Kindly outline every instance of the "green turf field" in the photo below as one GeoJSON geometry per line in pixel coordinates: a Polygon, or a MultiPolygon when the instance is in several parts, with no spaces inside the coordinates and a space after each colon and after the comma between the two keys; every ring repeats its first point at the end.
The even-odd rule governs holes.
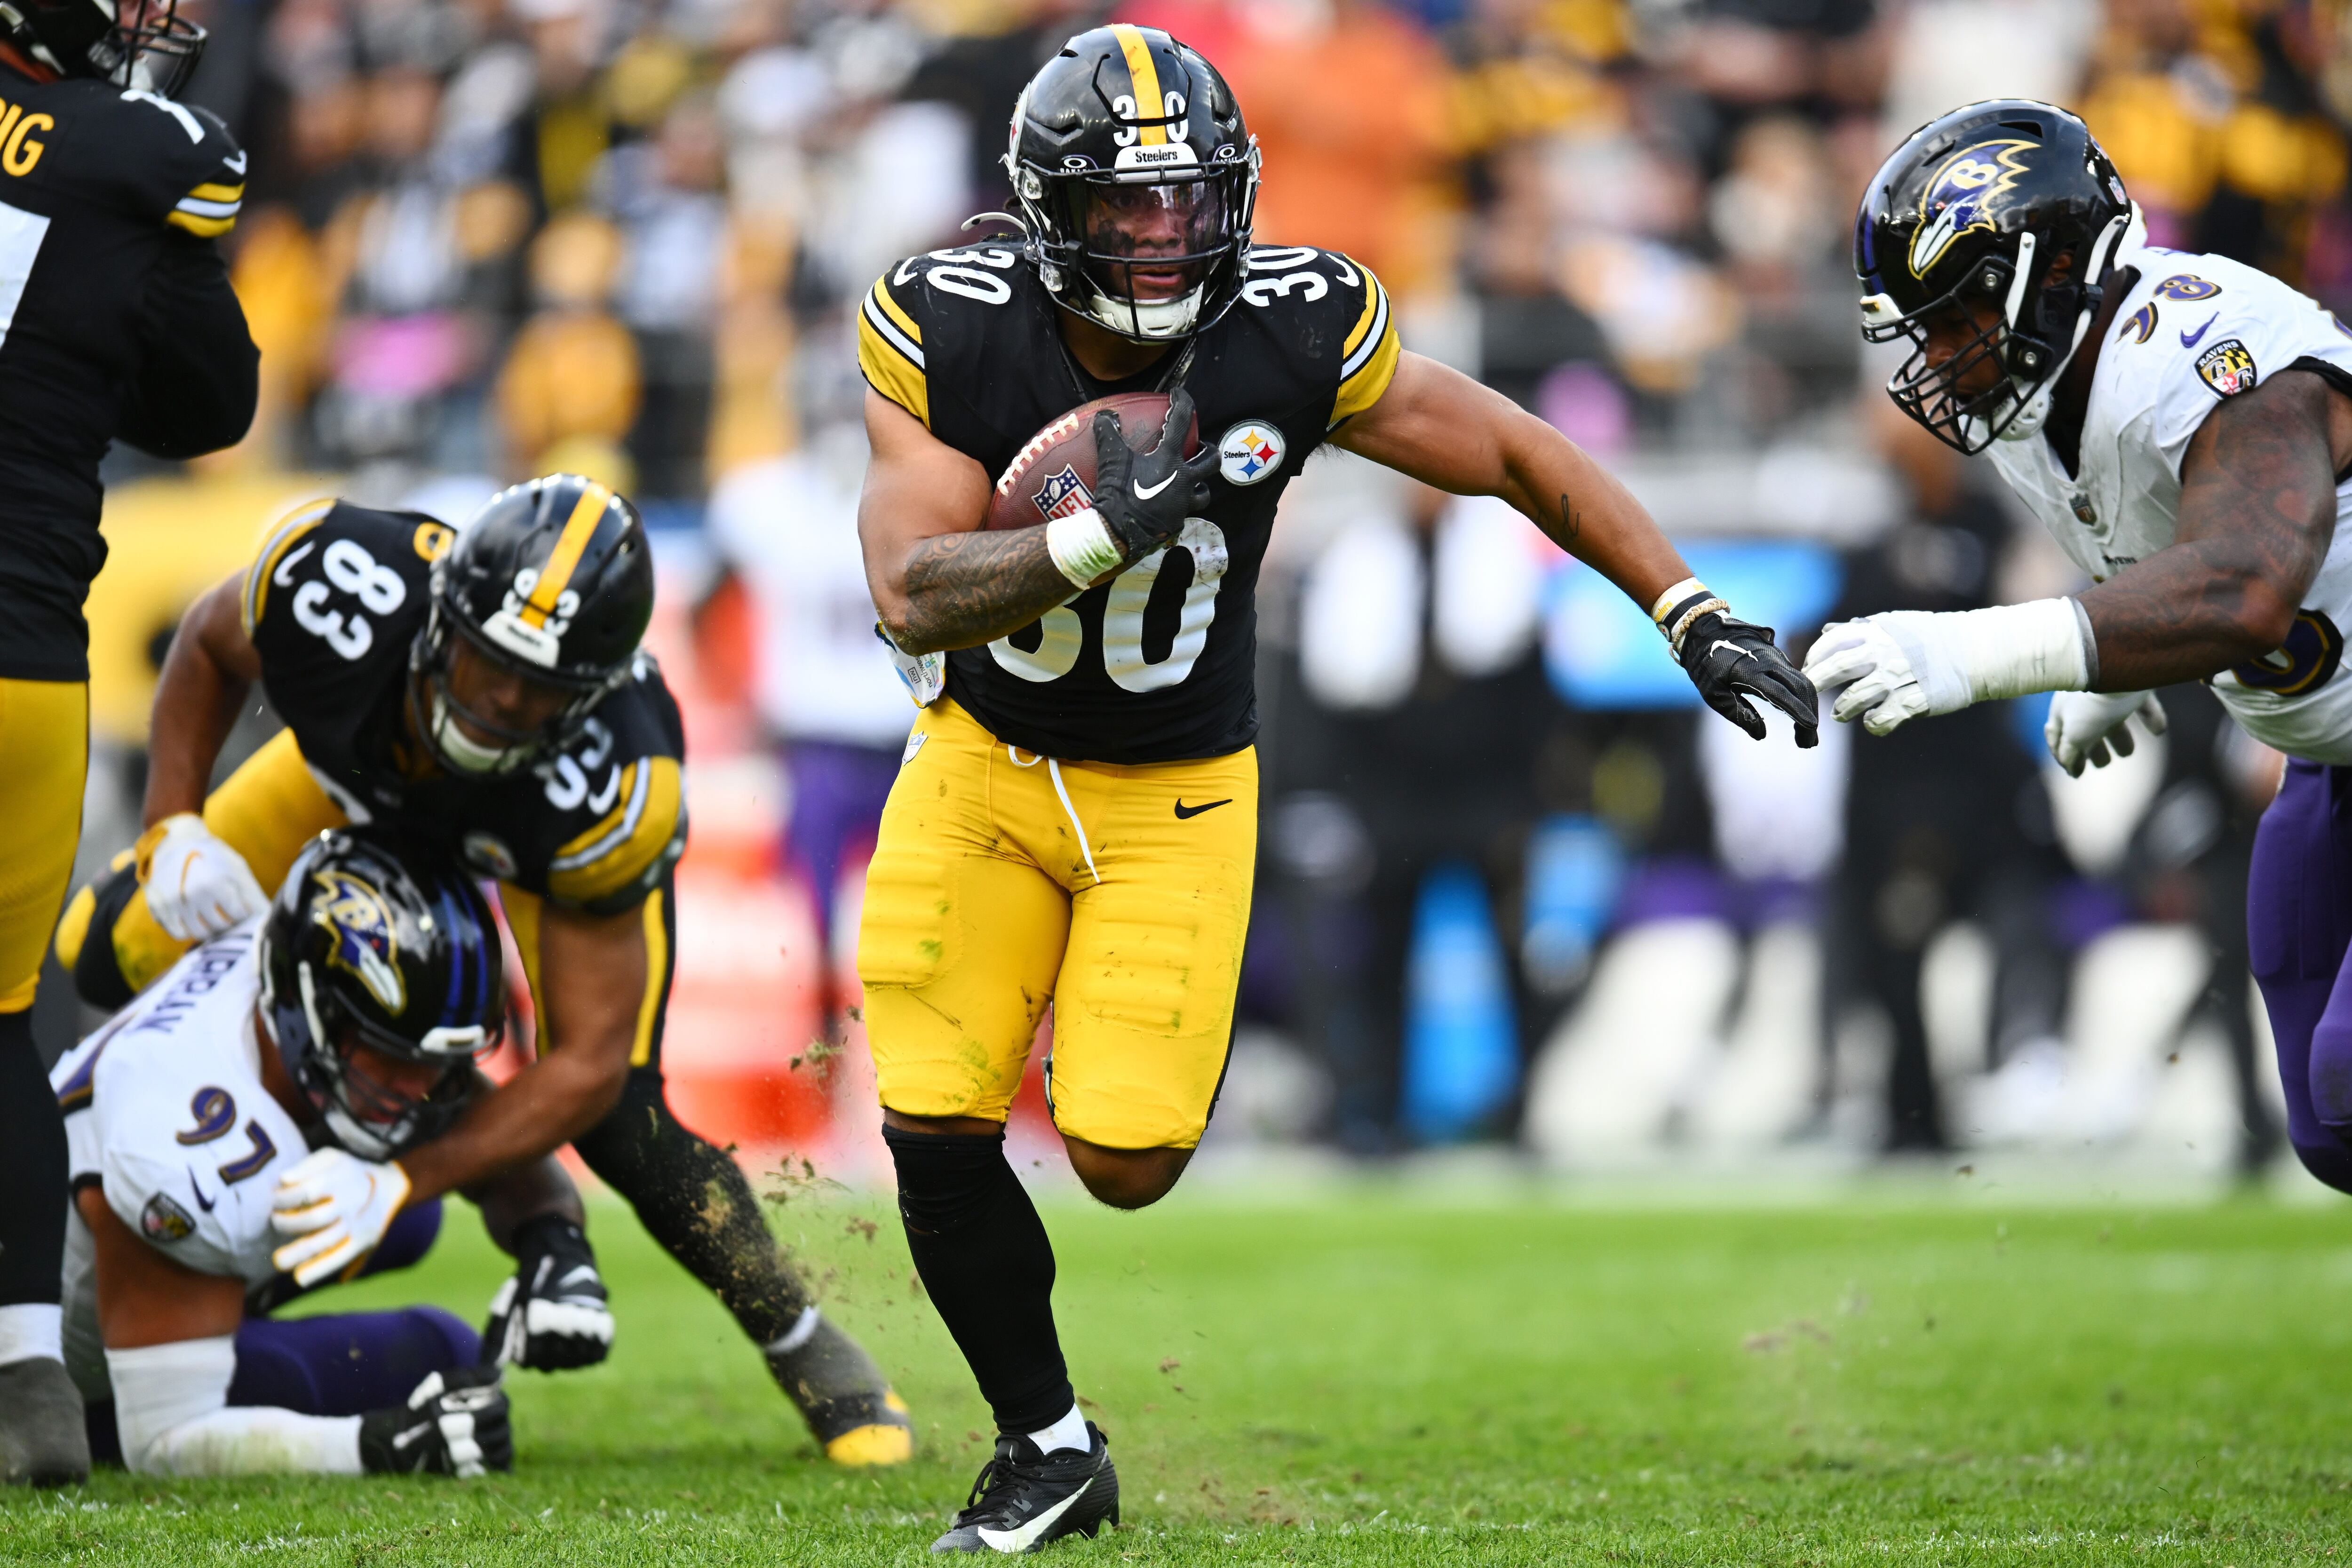
{"type": "MultiPolygon", "coordinates": [[[[2352,1205],[2065,1208],[1859,1203],[1790,1210],[1586,1209],[1536,1198],[1411,1202],[1386,1185],[1283,1204],[1197,1192],[1140,1216],[1055,1202],[1061,1323],[1079,1386],[1113,1437],[1126,1499],[1125,1529],[1050,1549],[1068,1562],[2177,1563],[2266,1564],[2352,1559],[2352,1205]]],[[[622,1323],[612,1362],[589,1373],[516,1377],[517,1473],[473,1485],[432,1480],[159,1482],[109,1473],[85,1490],[0,1500],[0,1556],[58,1563],[913,1563],[984,1458],[983,1415],[936,1319],[912,1290],[902,1241],[878,1205],[820,1194],[779,1210],[782,1230],[832,1275],[832,1302],[895,1372],[918,1416],[924,1453],[913,1467],[876,1478],[827,1468],[721,1312],[610,1205],[593,1220],[622,1323]]],[[[425,1268],[322,1302],[344,1309],[428,1298],[476,1317],[502,1268],[462,1211],[425,1268]]]]}

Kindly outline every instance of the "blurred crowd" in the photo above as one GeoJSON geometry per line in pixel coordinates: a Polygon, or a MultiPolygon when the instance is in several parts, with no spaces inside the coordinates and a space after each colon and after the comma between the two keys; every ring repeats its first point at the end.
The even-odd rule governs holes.
{"type": "MultiPolygon", "coordinates": [[[[464,494],[554,468],[591,472],[641,498],[692,631],[673,650],[740,721],[696,734],[697,755],[771,753],[792,780],[779,863],[816,899],[820,941],[841,922],[908,714],[873,644],[853,531],[863,451],[854,303],[891,258],[955,241],[964,217],[1008,205],[998,158],[1017,88],[1066,35],[1105,18],[1162,26],[1202,49],[1231,79],[1265,155],[1257,240],[1345,249],[1388,283],[1409,345],[1488,382],[1620,469],[1681,542],[1750,576],[1790,641],[1838,613],[1972,606],[2067,588],[2067,569],[1976,468],[1895,417],[1855,329],[1850,217],[1866,178],[1909,128],[1961,101],[2016,93],[2077,106],[2115,156],[2159,243],[2228,252],[2352,310],[2352,38],[2338,0],[210,0],[215,41],[190,96],[222,112],[252,153],[233,274],[263,353],[263,412],[245,445],[204,465],[199,482],[300,471],[372,500],[464,494]]],[[[1620,676],[1581,574],[1507,510],[1438,497],[1336,456],[1311,464],[1287,496],[1260,602],[1265,818],[1242,1033],[1222,1135],[1320,1138],[1365,1155],[1465,1140],[1516,1137],[1556,1157],[1706,1140],[1929,1150],[2004,1138],[2112,1138],[2144,1121],[2189,1043],[2210,1055],[2221,1161],[2257,1164],[2274,1148],[2259,1028],[2248,1009],[2241,908],[2246,840],[2275,768],[2197,689],[2170,693],[2175,731],[2116,780],[2063,785],[2039,758],[2038,715],[1999,707],[1798,754],[1783,734],[1753,748],[1673,688],[1620,676]],[[2098,953],[2122,941],[2172,987],[2129,1048],[2099,1044],[2098,953]]]]}

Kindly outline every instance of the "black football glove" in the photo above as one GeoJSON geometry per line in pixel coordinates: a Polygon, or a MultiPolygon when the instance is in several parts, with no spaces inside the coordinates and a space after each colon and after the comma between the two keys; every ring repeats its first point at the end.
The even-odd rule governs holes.
{"type": "Polygon", "coordinates": [[[1118,414],[1107,409],[1096,413],[1093,428],[1097,449],[1095,504],[1125,561],[1132,562],[1160,548],[1181,531],[1187,519],[1204,510],[1211,500],[1209,479],[1221,461],[1215,449],[1207,447],[1187,461],[1181,452],[1194,416],[1194,402],[1181,386],[1173,395],[1158,444],[1148,453],[1138,453],[1127,443],[1118,414]]]}
{"type": "Polygon", "coordinates": [[[511,1365],[552,1371],[592,1365],[606,1358],[615,1326],[592,1248],[580,1226],[551,1214],[519,1225],[514,1235],[518,1268],[495,1295],[482,1338],[483,1365],[511,1365]]]}
{"type": "Polygon", "coordinates": [[[1717,609],[1697,616],[1685,630],[1675,654],[1708,707],[1759,741],[1766,737],[1765,721],[1739,693],[1749,692],[1779,709],[1794,721],[1796,743],[1802,749],[1819,744],[1818,697],[1814,687],[1775,646],[1773,629],[1746,623],[1717,609]]]}
{"type": "Polygon", "coordinates": [[[412,1474],[429,1473],[465,1479],[479,1478],[488,1470],[511,1471],[514,1463],[509,1404],[496,1369],[455,1367],[427,1376],[403,1405],[366,1413],[361,1418],[360,1452],[363,1468],[368,1473],[412,1474]]]}

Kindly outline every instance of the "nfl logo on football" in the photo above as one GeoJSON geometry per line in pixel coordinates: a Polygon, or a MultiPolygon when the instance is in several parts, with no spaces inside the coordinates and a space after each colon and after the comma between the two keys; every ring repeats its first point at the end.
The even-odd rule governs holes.
{"type": "Polygon", "coordinates": [[[1066,465],[1062,469],[1043,480],[1033,500],[1045,520],[1050,521],[1079,512],[1093,505],[1091,494],[1072,467],[1066,465]]]}

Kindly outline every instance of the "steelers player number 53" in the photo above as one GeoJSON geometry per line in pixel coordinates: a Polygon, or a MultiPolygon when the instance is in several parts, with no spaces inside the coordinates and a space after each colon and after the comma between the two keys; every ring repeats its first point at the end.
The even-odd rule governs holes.
{"type": "MultiPolygon", "coordinates": [[[[1204,646],[1215,612],[1215,600],[1230,561],[1223,530],[1208,520],[1191,517],[1171,544],[1138,560],[1111,582],[1103,615],[1102,656],[1107,675],[1123,689],[1139,693],[1172,687],[1188,679],[1204,646]],[[1154,660],[1146,647],[1146,612],[1171,554],[1181,548],[1190,559],[1191,574],[1178,611],[1176,629],[1166,653],[1154,660]]],[[[1084,647],[1084,626],[1067,601],[1039,617],[1033,638],[1029,627],[987,645],[998,666],[1024,679],[1041,683],[1058,679],[1074,669],[1084,647]]]]}

